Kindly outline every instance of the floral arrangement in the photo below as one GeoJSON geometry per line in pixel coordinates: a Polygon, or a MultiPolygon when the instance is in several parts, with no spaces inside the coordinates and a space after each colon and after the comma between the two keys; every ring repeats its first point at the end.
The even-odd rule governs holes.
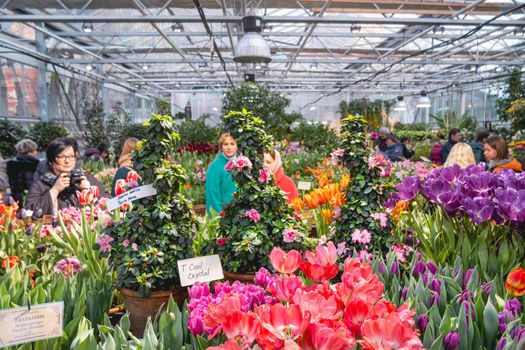
{"type": "MultiPolygon", "coordinates": [[[[246,298],[246,292],[241,288],[227,290],[220,299],[206,305],[200,312],[205,328],[198,330],[209,335],[210,339],[218,336],[220,345],[208,349],[245,349],[256,347],[263,349],[378,349],[382,348],[423,349],[422,344],[415,327],[414,312],[405,304],[398,307],[383,298],[383,285],[368,263],[349,258],[344,263],[340,282],[329,284],[339,272],[336,249],[333,242],[323,245],[318,245],[314,252],[305,252],[304,257],[296,250],[286,253],[278,247],[272,250],[270,258],[273,267],[279,274],[272,275],[266,270],[259,271],[256,281],[264,287],[267,300],[260,296],[254,304],[252,299],[246,298]],[[299,277],[295,273],[299,268],[306,278],[299,277]]],[[[210,297],[209,288],[198,284],[190,290],[191,299],[189,304],[205,304],[200,301],[210,297]]],[[[219,285],[219,295],[225,287],[219,285]]]]}
{"type": "Polygon", "coordinates": [[[193,153],[197,153],[198,155],[207,154],[211,154],[215,155],[218,151],[218,145],[216,144],[212,144],[205,142],[196,142],[198,143],[193,143],[187,144],[177,149],[178,154],[179,153],[188,152],[193,153]]]}
{"type": "Polygon", "coordinates": [[[237,142],[239,155],[226,164],[225,169],[230,172],[238,187],[232,201],[225,206],[220,224],[219,237],[216,241],[216,251],[221,255],[222,261],[227,270],[231,272],[254,272],[264,266],[270,267],[267,258],[270,251],[274,246],[279,245],[289,248],[302,248],[307,240],[298,223],[293,216],[293,210],[286,203],[284,195],[278,187],[274,186],[273,180],[269,175],[268,170],[263,167],[262,157],[264,152],[269,150],[271,138],[264,130],[264,122],[247,111],[232,112],[224,116],[225,130],[229,131],[237,142]]]}
{"type": "Polygon", "coordinates": [[[382,155],[376,155],[371,157],[366,134],[365,135],[366,121],[360,116],[350,115],[342,120],[341,135],[341,148],[335,155],[339,161],[349,169],[352,185],[346,189],[346,202],[340,208],[340,214],[336,221],[334,241],[344,242],[365,254],[370,250],[387,250],[389,246],[388,241],[389,233],[389,222],[379,216],[382,212],[381,207],[382,202],[386,199],[387,187],[380,179],[381,175],[386,176],[390,175],[390,164],[382,155]]]}
{"type": "Polygon", "coordinates": [[[144,198],[134,202],[132,207],[123,220],[108,224],[105,230],[105,236],[98,246],[103,257],[110,254],[110,261],[118,274],[117,287],[133,289],[143,296],[149,295],[152,291],[173,289],[180,285],[177,270],[177,260],[191,257],[192,238],[195,232],[196,219],[191,209],[191,205],[181,193],[182,186],[188,181],[182,166],[171,161],[171,154],[176,148],[179,137],[173,130],[174,125],[171,117],[167,116],[153,115],[152,119],[144,124],[147,129],[147,138],[139,143],[139,148],[133,155],[133,162],[143,184],[152,184],[158,193],[154,196],[144,198]]]}
{"type": "Polygon", "coordinates": [[[515,158],[521,157],[525,156],[525,140],[520,140],[522,141],[513,141],[509,143],[509,147],[513,152],[514,159],[515,158]]]}

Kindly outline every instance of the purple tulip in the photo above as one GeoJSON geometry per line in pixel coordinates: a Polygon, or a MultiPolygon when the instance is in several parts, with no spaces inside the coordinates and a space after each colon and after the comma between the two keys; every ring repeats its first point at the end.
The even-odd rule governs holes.
{"type": "Polygon", "coordinates": [[[522,313],[522,306],[520,302],[517,298],[513,298],[506,301],[505,307],[505,311],[509,313],[514,315],[518,315],[522,313]]]}
{"type": "Polygon", "coordinates": [[[439,304],[440,298],[439,294],[432,292],[431,296],[429,298],[429,307],[436,304],[437,306],[438,302],[439,304]]]}
{"type": "Polygon", "coordinates": [[[378,266],[378,271],[380,274],[384,274],[386,270],[386,267],[383,261],[382,260],[378,266]]]}
{"type": "Polygon", "coordinates": [[[34,230],[35,224],[29,223],[31,224],[27,224],[26,227],[25,234],[29,236],[32,235],[34,230]]]}
{"type": "Polygon", "coordinates": [[[444,341],[444,345],[447,350],[454,350],[458,349],[459,346],[461,341],[459,334],[456,332],[450,332],[445,336],[444,341]]]}
{"type": "Polygon", "coordinates": [[[260,286],[265,288],[272,282],[273,278],[269,271],[265,268],[264,267],[260,268],[258,272],[256,272],[254,281],[256,285],[260,286]]]}
{"type": "Polygon", "coordinates": [[[467,198],[464,203],[467,214],[475,223],[479,223],[487,221],[491,219],[494,209],[490,199],[485,197],[476,197],[474,198],[467,198]]]}
{"type": "Polygon", "coordinates": [[[404,287],[401,292],[401,298],[404,300],[408,299],[407,298],[407,296],[409,289],[408,287],[404,287]]]}
{"type": "Polygon", "coordinates": [[[427,269],[434,275],[436,274],[438,269],[437,265],[433,262],[432,261],[428,261],[426,264],[427,269]]]}
{"type": "Polygon", "coordinates": [[[43,213],[42,209],[37,209],[39,210],[34,211],[32,217],[34,219],[39,219],[43,217],[43,213]]]}
{"type": "Polygon", "coordinates": [[[188,327],[193,336],[204,334],[204,323],[202,318],[198,317],[190,317],[188,321],[188,327]]]}
{"type": "Polygon", "coordinates": [[[481,288],[485,294],[489,295],[491,291],[492,283],[490,282],[485,282],[481,283],[481,288]]]}
{"type": "Polygon", "coordinates": [[[208,283],[206,283],[196,282],[189,290],[188,292],[189,296],[193,299],[199,299],[206,296],[210,295],[210,288],[208,283]]]}
{"type": "Polygon", "coordinates": [[[427,269],[427,265],[423,262],[422,261],[418,261],[415,265],[412,272],[413,276],[417,279],[418,278],[423,274],[425,273],[427,269]]]}
{"type": "Polygon", "coordinates": [[[420,315],[417,320],[417,325],[422,334],[426,331],[429,321],[428,317],[425,315],[420,315]]]}
{"type": "Polygon", "coordinates": [[[7,198],[6,205],[9,206],[13,206],[15,203],[14,199],[10,196],[8,197],[7,198]]]}
{"type": "Polygon", "coordinates": [[[474,297],[472,292],[470,290],[466,289],[464,290],[463,290],[459,298],[459,302],[461,303],[465,301],[470,302],[472,302],[474,297]]]}
{"type": "Polygon", "coordinates": [[[395,259],[392,264],[389,271],[391,275],[396,275],[400,273],[399,266],[397,259],[395,259]]]}
{"type": "Polygon", "coordinates": [[[463,278],[463,288],[466,288],[472,276],[474,270],[471,268],[470,268],[464,273],[463,278]]]}
{"type": "Polygon", "coordinates": [[[400,200],[410,200],[416,197],[419,192],[420,187],[421,187],[419,178],[416,176],[405,177],[396,187],[398,191],[397,196],[400,200]]]}
{"type": "Polygon", "coordinates": [[[507,341],[506,343],[506,339],[504,336],[498,341],[496,350],[503,350],[505,348],[507,341]]]}
{"type": "Polygon", "coordinates": [[[428,285],[429,281],[430,280],[428,279],[433,277],[430,272],[426,272],[424,273],[423,273],[421,278],[423,283],[425,286],[428,285]]]}
{"type": "Polygon", "coordinates": [[[430,289],[438,294],[440,294],[441,288],[441,281],[438,279],[433,279],[431,282],[429,287],[430,289]]]}

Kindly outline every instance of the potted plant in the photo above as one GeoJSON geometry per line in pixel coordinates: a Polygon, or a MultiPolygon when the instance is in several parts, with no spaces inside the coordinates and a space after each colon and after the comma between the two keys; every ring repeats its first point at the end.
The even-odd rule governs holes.
{"type": "Polygon", "coordinates": [[[181,305],[184,298],[184,289],[180,288],[180,284],[177,268],[177,260],[191,257],[192,238],[195,232],[196,218],[191,209],[191,204],[181,193],[182,187],[187,181],[183,167],[172,161],[171,154],[175,149],[180,136],[174,132],[172,118],[168,116],[154,115],[152,119],[145,123],[147,130],[147,138],[139,143],[139,148],[133,155],[133,164],[140,177],[143,184],[152,184],[157,191],[156,195],[140,199],[132,203],[132,208],[121,221],[111,224],[106,228],[107,242],[111,244],[111,249],[106,249],[103,254],[111,254],[110,261],[117,272],[117,286],[123,295],[125,308],[130,312],[132,331],[141,335],[148,317],[156,314],[160,306],[166,302],[171,294],[181,305]]]}
{"type": "MultiPolygon", "coordinates": [[[[220,224],[219,235],[216,241],[216,250],[221,257],[223,265],[228,272],[247,274],[255,273],[261,266],[272,268],[267,257],[274,246],[282,246],[285,250],[294,249],[304,249],[305,245],[309,240],[300,228],[299,223],[294,217],[292,208],[286,204],[286,198],[279,188],[275,186],[268,170],[263,167],[263,154],[270,149],[272,138],[264,131],[264,122],[244,109],[240,112],[232,112],[224,116],[225,129],[232,135],[237,142],[238,148],[238,156],[227,163],[226,170],[230,171],[238,187],[231,202],[224,206],[224,210],[220,224]]],[[[239,279],[243,276],[233,276],[225,273],[226,278],[239,279]]],[[[253,275],[245,278],[253,281],[253,275]]]]}

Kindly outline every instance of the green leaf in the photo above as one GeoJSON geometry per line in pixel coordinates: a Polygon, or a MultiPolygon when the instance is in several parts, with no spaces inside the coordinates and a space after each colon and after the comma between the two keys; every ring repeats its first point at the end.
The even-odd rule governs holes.
{"type": "Polygon", "coordinates": [[[488,300],[483,312],[483,325],[485,333],[485,343],[488,349],[494,349],[495,347],[496,336],[498,331],[498,327],[499,323],[498,318],[498,314],[491,301],[488,300]]]}

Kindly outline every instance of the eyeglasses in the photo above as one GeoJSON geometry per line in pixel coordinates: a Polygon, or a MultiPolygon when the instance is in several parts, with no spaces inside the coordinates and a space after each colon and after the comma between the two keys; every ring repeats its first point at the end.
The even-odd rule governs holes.
{"type": "Polygon", "coordinates": [[[57,157],[56,155],[56,160],[63,162],[67,160],[68,161],[72,161],[77,159],[77,156],[75,155],[65,156],[67,155],[58,155],[57,157]]]}

